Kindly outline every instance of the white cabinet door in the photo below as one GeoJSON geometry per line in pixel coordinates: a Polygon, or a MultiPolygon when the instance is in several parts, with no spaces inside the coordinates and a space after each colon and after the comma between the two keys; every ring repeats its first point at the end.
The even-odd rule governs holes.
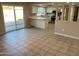
{"type": "Polygon", "coordinates": [[[32,13],[37,13],[37,7],[33,6],[32,9],[32,13]]]}

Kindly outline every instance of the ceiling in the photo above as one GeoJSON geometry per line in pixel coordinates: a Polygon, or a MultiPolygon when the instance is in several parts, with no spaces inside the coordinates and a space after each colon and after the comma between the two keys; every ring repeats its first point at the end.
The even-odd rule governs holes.
{"type": "Polygon", "coordinates": [[[30,4],[38,6],[45,6],[43,7],[50,6],[57,6],[70,5],[79,5],[79,2],[35,2],[30,4]]]}

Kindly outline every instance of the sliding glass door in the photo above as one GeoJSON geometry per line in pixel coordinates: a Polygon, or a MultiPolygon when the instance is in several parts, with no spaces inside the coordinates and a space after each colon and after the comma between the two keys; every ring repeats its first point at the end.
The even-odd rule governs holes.
{"type": "Polygon", "coordinates": [[[15,12],[16,24],[17,29],[24,28],[24,24],[23,11],[23,7],[15,7],[15,12]]]}
{"type": "Polygon", "coordinates": [[[3,6],[4,19],[5,27],[6,32],[18,29],[24,28],[24,24],[23,11],[23,7],[19,6],[3,6]]]}
{"type": "Polygon", "coordinates": [[[6,32],[10,31],[15,30],[16,26],[15,28],[15,22],[14,11],[14,7],[12,6],[3,6],[4,19],[5,27],[6,32]]]}

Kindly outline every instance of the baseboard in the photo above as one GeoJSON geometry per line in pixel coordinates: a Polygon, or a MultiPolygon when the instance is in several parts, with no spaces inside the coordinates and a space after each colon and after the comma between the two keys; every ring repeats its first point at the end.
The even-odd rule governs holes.
{"type": "Polygon", "coordinates": [[[75,39],[79,39],[79,37],[77,37],[65,34],[55,32],[54,34],[63,36],[75,39]]]}

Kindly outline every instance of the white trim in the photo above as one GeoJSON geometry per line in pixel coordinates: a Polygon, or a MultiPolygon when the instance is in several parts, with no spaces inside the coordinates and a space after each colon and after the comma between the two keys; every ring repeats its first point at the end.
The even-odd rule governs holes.
{"type": "Polygon", "coordinates": [[[55,32],[54,34],[63,36],[72,38],[77,39],[79,39],[79,37],[74,36],[66,34],[59,33],[55,32]]]}

